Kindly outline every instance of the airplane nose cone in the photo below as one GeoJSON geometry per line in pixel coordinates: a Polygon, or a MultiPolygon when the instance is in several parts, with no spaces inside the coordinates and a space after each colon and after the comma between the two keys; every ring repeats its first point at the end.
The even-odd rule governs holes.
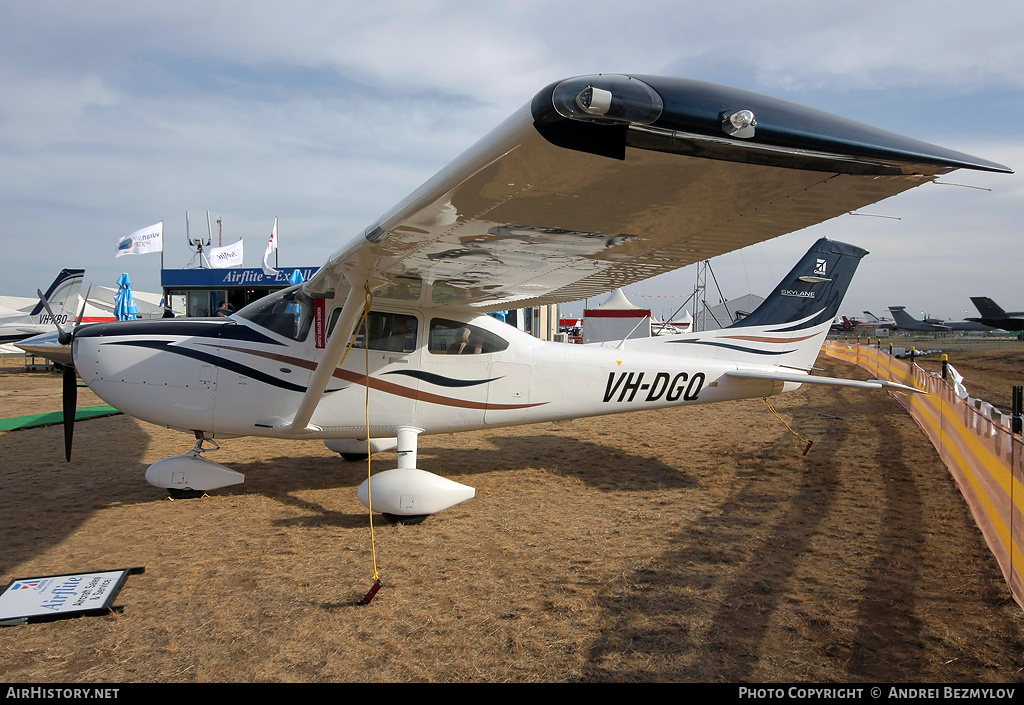
{"type": "Polygon", "coordinates": [[[154,320],[104,323],[83,327],[72,342],[75,366],[83,380],[98,396],[125,413],[150,422],[177,428],[207,430],[212,428],[218,357],[215,341],[221,324],[216,321],[183,322],[154,320]]]}

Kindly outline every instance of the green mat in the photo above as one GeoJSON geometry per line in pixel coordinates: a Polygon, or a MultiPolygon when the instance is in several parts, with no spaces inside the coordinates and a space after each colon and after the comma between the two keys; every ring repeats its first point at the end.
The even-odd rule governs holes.
{"type": "MultiPolygon", "coordinates": [[[[6,419],[0,419],[0,431],[13,430],[58,424],[63,423],[63,412],[57,411],[17,417],[6,419]]],[[[103,406],[85,407],[77,409],[75,421],[119,414],[122,413],[110,405],[101,405],[103,406]]]]}

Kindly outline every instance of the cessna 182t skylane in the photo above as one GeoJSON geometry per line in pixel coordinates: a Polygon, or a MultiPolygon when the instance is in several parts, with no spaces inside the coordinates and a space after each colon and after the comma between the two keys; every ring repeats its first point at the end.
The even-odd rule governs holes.
{"type": "Polygon", "coordinates": [[[543,342],[485,315],[489,311],[582,299],[838,216],[929,181],[956,168],[1008,172],[1007,167],[753,93],[677,78],[596,74],[561,81],[542,89],[531,102],[332,256],[310,281],[255,302],[228,319],[146,321],[96,325],[78,330],[72,347],[77,371],[95,393],[129,415],[196,434],[193,452],[156,462],[146,473],[150,483],[169,488],[209,489],[242,481],[243,476],[202,457],[204,441],[246,435],[326,440],[338,452],[357,454],[398,445],[398,468],[372,476],[372,509],[395,515],[428,515],[473,496],[474,490],[417,468],[417,435],[774,395],[810,382],[911,390],[881,381],[860,382],[808,376],[863,249],[820,240],[758,309],[738,324],[719,330],[587,346],[543,342]],[[574,386],[565,386],[565,369],[573,369],[574,386]]]}

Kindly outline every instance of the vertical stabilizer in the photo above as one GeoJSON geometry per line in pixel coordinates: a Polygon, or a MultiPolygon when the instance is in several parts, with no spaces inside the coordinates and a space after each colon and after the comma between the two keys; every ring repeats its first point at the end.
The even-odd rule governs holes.
{"type": "Polygon", "coordinates": [[[866,250],[855,246],[822,238],[816,242],[783,280],[755,311],[728,329],[733,330],[738,328],[768,325],[798,324],[802,327],[812,327],[822,323],[830,323],[838,314],[840,306],[861,258],[867,254],[866,250]]]}
{"type": "Polygon", "coordinates": [[[726,328],[680,336],[671,342],[680,343],[680,352],[724,360],[807,370],[813,365],[861,259],[868,251],[855,246],[822,238],[813,245],[798,263],[757,309],[740,321],[726,328]]]}
{"type": "MultiPolygon", "coordinates": [[[[66,313],[72,320],[76,314],[77,297],[84,277],[84,269],[70,269],[64,268],[57,276],[43,295],[56,317],[66,313]]],[[[38,302],[29,314],[35,316],[43,312],[44,308],[42,302],[38,302]]]]}
{"type": "Polygon", "coordinates": [[[1008,315],[994,300],[988,297],[969,297],[979,312],[982,318],[993,319],[1006,319],[1008,315]]]}

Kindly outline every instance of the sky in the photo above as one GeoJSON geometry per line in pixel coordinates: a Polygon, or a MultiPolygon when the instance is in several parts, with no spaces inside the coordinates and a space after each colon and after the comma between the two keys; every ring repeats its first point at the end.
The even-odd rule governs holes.
{"type": "MultiPolygon", "coordinates": [[[[1024,110],[1024,2],[870,1],[843,3],[797,0],[758,3],[509,1],[498,3],[432,1],[351,3],[334,0],[125,2],[41,1],[0,6],[0,210],[4,223],[1,295],[28,296],[48,285],[61,267],[85,267],[87,282],[113,287],[120,272],[129,272],[136,290],[159,291],[160,255],[113,257],[118,238],[163,220],[166,268],[186,267],[195,254],[186,246],[185,213],[189,210],[192,235],[206,233],[206,212],[222,220],[224,245],[244,238],[245,266],[258,267],[275,218],[279,218],[280,265],[315,267],[552,81],[576,75],[609,72],[669,75],[711,81],[769,94],[1007,165],[1016,175],[958,171],[922,187],[849,215],[714,259],[711,266],[726,298],[768,293],[813,242],[824,235],[869,249],[841,310],[849,316],[903,304],[911,314],[957,320],[975,314],[969,296],[990,296],[1008,310],[1024,309],[1018,275],[1024,260],[1024,135],[1015,115],[1024,110]]],[[[633,302],[670,315],[694,289],[693,266],[625,289],[633,302]]],[[[569,304],[562,311],[579,314],[584,304],[569,304]]]]}

